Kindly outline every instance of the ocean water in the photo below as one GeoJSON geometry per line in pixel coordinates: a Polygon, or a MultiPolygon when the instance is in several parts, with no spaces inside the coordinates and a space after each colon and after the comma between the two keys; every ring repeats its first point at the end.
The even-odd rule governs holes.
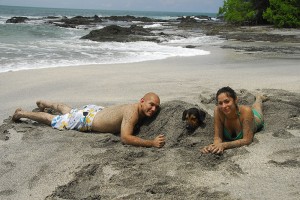
{"type": "MultiPolygon", "coordinates": [[[[188,45],[215,44],[223,41],[215,37],[198,34],[193,34],[188,37],[175,37],[161,43],[147,42],[131,42],[127,43],[111,42],[97,42],[79,39],[93,30],[102,28],[108,24],[103,23],[97,27],[89,28],[85,27],[69,28],[63,28],[45,23],[48,19],[45,17],[52,16],[61,17],[66,16],[70,18],[77,16],[85,16],[90,17],[96,15],[100,17],[107,16],[121,16],[130,15],[138,17],[142,16],[159,19],[173,19],[180,16],[193,15],[207,15],[212,17],[216,14],[206,13],[151,12],[131,11],[118,11],[96,10],[45,8],[20,7],[4,6],[0,6],[0,72],[15,71],[29,69],[95,64],[131,63],[136,62],[161,59],[177,56],[183,56],[208,55],[210,52],[197,48],[183,48],[188,45]],[[5,21],[15,16],[29,17],[31,20],[25,23],[11,24],[5,21]]],[[[162,31],[164,28],[163,24],[156,23],[154,24],[145,24],[143,28],[155,28],[162,31]]],[[[122,26],[130,26],[125,22],[117,22],[122,26]]]]}

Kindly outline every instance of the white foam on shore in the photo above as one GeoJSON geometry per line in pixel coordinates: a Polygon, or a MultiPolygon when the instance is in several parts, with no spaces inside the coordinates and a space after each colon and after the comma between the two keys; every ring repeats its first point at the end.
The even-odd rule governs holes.
{"type": "Polygon", "coordinates": [[[204,35],[200,37],[196,37],[180,38],[176,38],[172,40],[163,43],[168,44],[179,44],[183,45],[192,44],[196,45],[211,44],[220,44],[224,42],[224,40],[219,38],[216,36],[208,36],[204,35]]]}
{"type": "MultiPolygon", "coordinates": [[[[0,72],[17,71],[26,69],[49,68],[63,66],[72,66],[98,64],[109,64],[130,63],[162,59],[179,56],[183,57],[188,56],[207,55],[211,52],[202,50],[198,47],[203,44],[212,43],[219,40],[211,36],[192,36],[188,38],[183,38],[179,36],[170,41],[161,43],[149,42],[129,42],[125,43],[115,42],[97,42],[79,39],[84,35],[88,34],[91,29],[85,30],[86,26],[79,26],[75,29],[58,27],[50,24],[44,24],[44,22],[50,20],[39,16],[28,16],[32,20],[26,23],[12,24],[3,24],[8,17],[1,17],[2,29],[0,29],[1,38],[0,39],[0,72]],[[184,48],[188,45],[199,46],[196,48],[184,48]]],[[[144,25],[144,28],[149,28],[160,29],[164,27],[161,22],[148,25],[144,25]]],[[[102,24],[92,29],[100,29],[106,26],[102,24]]]]}
{"type": "Polygon", "coordinates": [[[79,65],[102,64],[129,63],[153,60],[165,59],[166,58],[178,56],[186,56],[207,55],[211,52],[198,49],[190,49],[179,46],[173,46],[163,45],[152,42],[130,42],[126,43],[112,42],[104,42],[100,43],[87,40],[77,40],[73,41],[65,40],[45,40],[22,44],[16,46],[8,45],[1,45],[0,50],[2,51],[6,50],[5,56],[0,58],[1,65],[0,68],[0,72],[15,71],[27,69],[46,68],[62,66],[75,66],[79,65]],[[9,59],[9,56],[14,54],[16,51],[19,55],[9,59]]]}
{"type": "Polygon", "coordinates": [[[142,28],[158,28],[162,27],[162,24],[158,23],[155,24],[147,25],[142,26],[144,27],[142,28]]]}

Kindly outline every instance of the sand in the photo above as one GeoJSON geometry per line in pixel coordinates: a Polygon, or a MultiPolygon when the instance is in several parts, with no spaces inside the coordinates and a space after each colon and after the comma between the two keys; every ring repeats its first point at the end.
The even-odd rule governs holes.
{"type": "MultiPolygon", "coordinates": [[[[0,121],[4,120],[0,128],[0,152],[1,157],[0,168],[0,199],[156,199],[298,199],[300,192],[300,125],[299,121],[300,109],[300,71],[298,54],[291,56],[284,54],[268,52],[245,52],[232,49],[224,49],[217,45],[197,47],[212,52],[207,56],[183,57],[170,58],[163,60],[126,64],[79,66],[0,73],[0,121]],[[59,131],[38,123],[28,120],[21,123],[11,123],[10,118],[16,108],[20,107],[31,110],[35,108],[35,100],[42,99],[64,102],[76,107],[88,103],[93,103],[106,106],[117,104],[137,102],[143,94],[150,91],[156,92],[161,98],[162,108],[155,120],[146,121],[138,134],[141,138],[151,138],[160,133],[165,133],[167,141],[166,146],[160,149],[135,147],[121,144],[119,135],[109,134],[82,133],[75,131],[59,131]],[[254,98],[253,94],[260,92],[267,94],[270,99],[264,103],[266,126],[264,130],[256,134],[252,145],[226,151],[223,155],[202,155],[198,149],[213,142],[213,120],[214,96],[218,88],[228,85],[237,90],[241,103],[252,105],[254,98]],[[196,105],[208,113],[205,124],[192,133],[187,132],[181,119],[181,115],[184,109],[196,105]]],[[[237,45],[232,41],[227,41],[228,45],[237,45]]]]}

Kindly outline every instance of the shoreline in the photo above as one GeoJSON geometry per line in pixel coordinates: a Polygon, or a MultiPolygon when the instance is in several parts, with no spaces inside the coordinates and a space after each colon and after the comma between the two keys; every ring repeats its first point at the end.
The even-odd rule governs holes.
{"type": "MultiPolygon", "coordinates": [[[[194,51],[194,49],[203,50],[209,45],[218,46],[222,48],[230,49],[251,54],[261,53],[266,54],[271,57],[282,53],[286,57],[300,58],[300,29],[277,29],[271,26],[234,26],[221,21],[216,21],[210,20],[204,21],[188,20],[191,18],[185,17],[179,18],[175,20],[158,21],[150,18],[148,20],[127,16],[113,16],[100,20],[101,18],[95,16],[93,17],[76,17],[66,20],[52,19],[41,23],[48,28],[59,26],[64,27],[60,30],[82,30],[81,34],[71,33],[76,35],[76,43],[80,43],[79,50],[76,46],[64,51],[69,53],[65,54],[59,50],[58,44],[68,46],[69,40],[58,38],[50,41],[56,45],[50,46],[47,43],[43,43],[32,45],[41,45],[42,49],[24,49],[13,43],[10,45],[16,45],[16,49],[24,53],[25,58],[17,53],[3,58],[9,61],[2,66],[4,71],[12,69],[12,67],[20,68],[27,67],[37,67],[61,64],[62,65],[72,65],[95,63],[107,63],[112,62],[142,60],[156,58],[156,59],[172,55],[197,55],[202,53],[199,51],[194,51]],[[94,32],[97,36],[88,37],[86,41],[123,42],[149,41],[155,45],[138,44],[125,46],[121,45],[123,51],[118,51],[119,48],[114,49],[114,45],[110,44],[104,49],[96,47],[103,46],[96,44],[92,45],[83,43],[81,39],[89,35],[94,35],[94,32]],[[108,19],[112,20],[112,24],[123,20],[130,27],[127,31],[121,26],[111,27],[108,19]],[[173,47],[172,42],[175,42],[175,46],[187,47],[180,49],[164,49],[164,46],[169,47],[173,47]],[[159,23],[160,27],[145,28],[144,26],[149,24],[154,25],[159,23]],[[103,26],[103,29],[98,29],[98,31],[104,31],[96,34],[94,29],[98,26],[103,26]],[[226,40],[225,44],[216,44],[217,39],[226,40]],[[120,34],[113,34],[116,30],[120,31],[120,34]],[[123,34],[121,30],[125,32],[131,32],[131,34],[123,34]],[[85,22],[89,22],[87,27],[84,28],[85,22]],[[80,46],[84,47],[86,45],[90,48],[80,48],[80,46]],[[133,23],[133,18],[138,21],[133,23]],[[138,51],[132,51],[132,49],[138,49],[138,51]],[[149,48],[150,51],[143,51],[149,48]],[[74,53],[72,49],[77,49],[74,53]],[[80,56],[86,54],[90,56],[80,56]],[[133,27],[139,27],[137,30],[133,27]],[[140,52],[135,54],[131,52],[140,52]],[[154,46],[158,44],[164,45],[154,46]],[[42,51],[45,47],[46,51],[42,51]],[[51,52],[50,56],[47,52],[51,52]],[[60,44],[63,41],[67,42],[60,44]],[[79,55],[76,52],[81,52],[79,55]],[[110,53],[106,54],[108,50],[110,53]],[[124,39],[125,35],[127,39],[124,39]]],[[[70,34],[64,31],[63,35],[70,34]]],[[[24,47],[28,46],[25,43],[24,47]]]]}
{"type": "MultiPolygon", "coordinates": [[[[188,48],[206,51],[210,51],[211,48],[214,51],[219,48],[228,50],[231,49],[237,54],[246,54],[250,56],[255,56],[259,58],[279,58],[300,59],[300,29],[279,29],[269,25],[253,26],[235,26],[228,24],[228,25],[224,22],[220,23],[209,21],[204,21],[201,23],[188,23],[181,26],[179,24],[179,30],[197,33],[200,32],[208,36],[215,36],[223,41],[216,44],[207,44],[179,45],[183,48],[188,48]]],[[[0,74],[28,70],[34,70],[67,67],[94,66],[125,65],[139,63],[158,61],[164,62],[164,60],[182,58],[181,56],[170,56],[172,57],[157,59],[152,59],[141,61],[136,61],[124,63],[89,64],[71,65],[25,69],[20,69],[13,71],[0,72],[0,74]]],[[[201,56],[206,56],[205,53],[204,55],[184,56],[183,58],[187,58],[201,56]]],[[[177,26],[176,24],[171,26],[177,26]]]]}

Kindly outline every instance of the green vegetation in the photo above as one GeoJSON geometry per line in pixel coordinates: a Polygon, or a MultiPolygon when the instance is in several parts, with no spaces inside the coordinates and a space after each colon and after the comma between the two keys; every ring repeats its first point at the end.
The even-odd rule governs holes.
{"type": "Polygon", "coordinates": [[[269,24],[273,24],[278,27],[300,27],[300,0],[224,0],[224,6],[219,8],[219,14],[224,16],[225,21],[235,24],[240,25],[248,25],[269,24]]]}
{"type": "Polygon", "coordinates": [[[278,27],[284,27],[288,28],[295,27],[300,27],[300,1],[298,0],[270,0],[270,7],[267,8],[266,12],[264,12],[263,17],[273,24],[278,27]]]}
{"type": "Polygon", "coordinates": [[[224,2],[224,6],[219,9],[219,13],[224,15],[225,20],[235,24],[242,24],[247,23],[253,21],[255,16],[255,12],[252,8],[252,6],[250,2],[246,2],[243,0],[225,0],[224,2]]]}

